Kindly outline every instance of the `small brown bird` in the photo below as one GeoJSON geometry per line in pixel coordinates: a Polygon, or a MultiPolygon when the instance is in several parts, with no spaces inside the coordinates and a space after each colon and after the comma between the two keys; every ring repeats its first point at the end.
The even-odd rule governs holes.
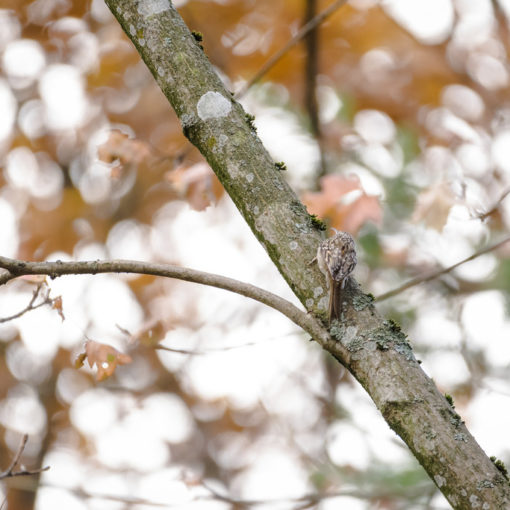
{"type": "Polygon", "coordinates": [[[354,269],[357,263],[357,259],[354,240],[349,233],[332,229],[336,232],[334,236],[323,241],[319,245],[316,256],[319,268],[326,277],[328,283],[330,295],[329,300],[329,322],[340,317],[341,306],[340,299],[341,290],[345,287],[345,281],[354,269]]]}

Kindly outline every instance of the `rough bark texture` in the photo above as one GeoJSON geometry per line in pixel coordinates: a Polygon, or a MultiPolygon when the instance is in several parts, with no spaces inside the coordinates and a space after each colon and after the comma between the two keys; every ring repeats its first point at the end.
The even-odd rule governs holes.
{"type": "MultiPolygon", "coordinates": [[[[243,108],[235,102],[213,70],[207,58],[177,12],[167,0],[106,0],[107,4],[139,52],[179,117],[185,134],[206,158],[256,236],[263,245],[283,276],[306,308],[325,321],[327,301],[326,283],[316,265],[309,266],[321,237],[305,208],[286,182],[258,138],[243,108]]],[[[390,426],[405,442],[453,507],[457,509],[497,509],[510,508],[510,489],[508,482],[475,441],[460,418],[420,367],[405,336],[394,322],[384,320],[376,311],[369,296],[363,294],[355,282],[351,281],[344,294],[342,321],[333,324],[330,339],[321,334],[314,339],[343,363],[367,391],[390,426]]]]}

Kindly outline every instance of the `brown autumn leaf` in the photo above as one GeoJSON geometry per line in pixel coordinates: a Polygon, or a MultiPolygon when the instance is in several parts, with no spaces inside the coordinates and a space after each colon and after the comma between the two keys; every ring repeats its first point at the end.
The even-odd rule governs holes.
{"type": "Polygon", "coordinates": [[[112,130],[109,135],[107,141],[98,147],[98,158],[105,163],[111,164],[117,161],[120,163],[112,168],[112,178],[119,178],[121,174],[121,167],[127,164],[133,164],[138,165],[152,155],[151,149],[145,142],[130,138],[129,135],[118,130],[112,130]]]}
{"type": "Polygon", "coordinates": [[[455,204],[456,200],[449,186],[446,182],[442,182],[424,191],[418,196],[415,209],[412,216],[412,221],[415,223],[424,222],[426,226],[441,231],[446,223],[451,207],[455,204]]]}
{"type": "Polygon", "coordinates": [[[78,369],[82,367],[87,357],[87,355],[84,351],[83,353],[80,353],[76,359],[74,365],[76,369],[78,369]]]}
{"type": "Polygon", "coordinates": [[[63,301],[61,296],[57,296],[56,298],[52,299],[51,305],[53,309],[57,311],[63,322],[65,318],[63,311],[63,301]]]}
{"type": "Polygon", "coordinates": [[[117,365],[124,365],[132,362],[132,358],[128,355],[120,352],[113,347],[109,345],[90,340],[85,343],[85,353],[81,353],[74,364],[77,369],[84,365],[85,359],[88,359],[88,363],[91,369],[95,364],[97,369],[96,380],[101,381],[111,376],[115,372],[117,365]]]}
{"type": "Polygon", "coordinates": [[[358,232],[362,225],[368,221],[372,221],[377,224],[381,224],[382,218],[382,211],[379,200],[376,196],[367,195],[363,189],[359,180],[356,176],[327,175],[321,178],[321,192],[306,192],[302,198],[310,213],[330,220],[331,226],[339,230],[347,231],[354,234],[358,232]]]}
{"type": "Polygon", "coordinates": [[[181,197],[186,199],[194,210],[200,211],[205,209],[212,203],[216,203],[223,193],[223,188],[215,175],[207,164],[203,163],[198,163],[189,167],[182,164],[166,174],[166,178],[170,183],[177,194],[181,197]]]}

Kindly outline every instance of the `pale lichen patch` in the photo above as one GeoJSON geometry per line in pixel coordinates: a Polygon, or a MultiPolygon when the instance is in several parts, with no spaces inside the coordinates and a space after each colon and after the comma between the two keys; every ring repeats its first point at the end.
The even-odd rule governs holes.
{"type": "Polygon", "coordinates": [[[316,287],[313,289],[314,295],[315,299],[316,298],[320,296],[324,293],[324,291],[323,287],[319,286],[320,287],[316,287]]]}
{"type": "Polygon", "coordinates": [[[305,302],[305,305],[307,309],[311,309],[313,307],[314,301],[312,298],[308,298],[305,302]]]}
{"type": "Polygon", "coordinates": [[[252,173],[250,173],[246,175],[246,179],[249,183],[253,182],[254,178],[254,174],[252,173]]]}
{"type": "Polygon", "coordinates": [[[357,332],[358,332],[358,328],[354,326],[348,326],[345,330],[343,341],[347,343],[349,343],[356,338],[357,332]]]}
{"type": "Polygon", "coordinates": [[[159,43],[160,42],[155,39],[148,39],[147,42],[147,46],[150,50],[155,51],[157,48],[159,43]]]}
{"type": "Polygon", "coordinates": [[[318,309],[322,310],[326,310],[328,308],[328,304],[329,305],[327,296],[324,296],[326,297],[321,298],[318,303],[318,309]]]}
{"type": "Polygon", "coordinates": [[[446,483],[446,479],[442,476],[438,474],[433,477],[438,488],[441,488],[446,483]]]}
{"type": "Polygon", "coordinates": [[[195,116],[193,114],[185,113],[180,118],[183,129],[189,129],[193,127],[196,124],[197,120],[195,116]]]}
{"type": "Polygon", "coordinates": [[[238,177],[240,172],[238,166],[234,163],[229,161],[228,163],[227,161],[227,171],[228,175],[232,178],[236,178],[238,177]]]}
{"type": "Polygon", "coordinates": [[[139,3],[138,8],[138,13],[145,17],[147,17],[155,15],[170,9],[170,4],[169,0],[145,0],[139,3]]]}
{"type": "Polygon", "coordinates": [[[216,150],[222,150],[228,140],[228,138],[225,134],[221,134],[218,138],[216,150]]]}
{"type": "Polygon", "coordinates": [[[469,498],[470,503],[472,508],[477,509],[475,508],[480,508],[481,505],[479,497],[473,494],[469,498]]]}
{"type": "Polygon", "coordinates": [[[295,250],[298,248],[298,243],[295,241],[291,241],[289,244],[289,246],[290,250],[294,251],[295,250]]]}
{"type": "Polygon", "coordinates": [[[229,114],[232,108],[232,103],[221,94],[220,92],[208,91],[200,98],[197,104],[197,112],[200,119],[204,121],[210,119],[225,117],[229,114]]]}
{"type": "Polygon", "coordinates": [[[458,503],[458,499],[456,495],[454,494],[448,494],[447,497],[447,499],[454,508],[458,503]]]}
{"type": "MultiPolygon", "coordinates": [[[[278,241],[278,236],[273,230],[272,226],[268,222],[267,217],[272,213],[269,211],[265,211],[257,217],[255,222],[255,226],[256,230],[262,234],[265,238],[267,243],[276,245],[278,241]]],[[[286,267],[286,261],[281,257],[279,262],[282,267],[286,267]]]]}

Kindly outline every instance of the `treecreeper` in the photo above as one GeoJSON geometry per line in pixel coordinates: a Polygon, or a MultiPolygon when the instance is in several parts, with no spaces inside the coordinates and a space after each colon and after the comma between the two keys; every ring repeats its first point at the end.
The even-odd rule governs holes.
{"type": "Polygon", "coordinates": [[[346,232],[333,229],[335,233],[333,236],[323,241],[319,244],[316,257],[319,268],[326,278],[328,283],[329,293],[329,323],[336,319],[339,319],[341,311],[341,293],[345,286],[345,282],[356,266],[357,262],[357,258],[354,240],[352,236],[346,232]]]}

